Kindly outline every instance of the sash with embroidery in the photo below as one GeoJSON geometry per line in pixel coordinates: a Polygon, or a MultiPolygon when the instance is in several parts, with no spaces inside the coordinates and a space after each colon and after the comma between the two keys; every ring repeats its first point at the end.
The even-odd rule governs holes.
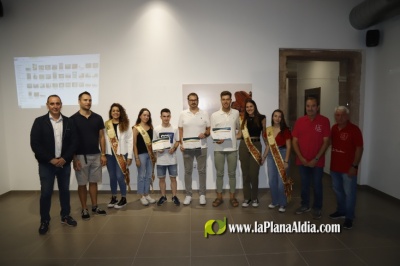
{"type": "MultiPolygon", "coordinates": [[[[251,138],[247,128],[247,120],[242,130],[243,139],[249,151],[258,164],[261,165],[261,161],[262,159],[260,151],[255,147],[251,140],[251,138]]],[[[241,123],[243,123],[243,120],[241,120],[241,123]]]]}
{"type": "Polygon", "coordinates": [[[148,153],[150,158],[152,162],[152,175],[151,184],[152,192],[154,192],[154,190],[153,183],[155,178],[154,171],[156,160],[156,158],[152,148],[152,142],[150,137],[146,130],[139,124],[134,126],[136,128],[143,138],[144,142],[145,142],[148,153]]]}
{"type": "Polygon", "coordinates": [[[293,179],[287,176],[284,165],[284,162],[275,141],[275,138],[273,132],[273,127],[271,126],[267,128],[267,137],[270,150],[272,155],[274,159],[275,164],[281,177],[284,187],[285,194],[287,198],[287,200],[289,203],[291,199],[291,195],[293,188],[293,183],[294,185],[293,179]]]}
{"type": "Polygon", "coordinates": [[[125,182],[128,188],[129,193],[131,191],[130,182],[130,177],[129,168],[126,162],[126,160],[124,156],[120,154],[117,154],[118,146],[119,145],[115,130],[113,125],[112,120],[108,120],[105,124],[106,128],[106,131],[109,139],[110,145],[112,149],[117,162],[121,170],[125,177],[125,182]]]}

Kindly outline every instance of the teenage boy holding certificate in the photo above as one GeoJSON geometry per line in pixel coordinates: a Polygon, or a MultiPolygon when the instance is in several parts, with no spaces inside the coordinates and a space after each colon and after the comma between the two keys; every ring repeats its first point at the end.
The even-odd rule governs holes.
{"type": "Polygon", "coordinates": [[[170,124],[171,114],[170,110],[166,108],[161,110],[161,116],[162,124],[154,128],[153,135],[153,151],[156,152],[157,158],[157,175],[159,179],[159,184],[161,192],[161,196],[157,203],[158,206],[160,206],[167,201],[166,192],[166,183],[165,179],[167,170],[170,177],[171,182],[172,200],[176,206],[180,206],[180,201],[176,195],[177,191],[177,183],[176,179],[177,173],[177,162],[176,151],[179,145],[179,139],[178,130],[170,124]]]}
{"type": "Polygon", "coordinates": [[[230,192],[230,202],[233,207],[237,207],[239,204],[235,197],[236,181],[236,173],[238,154],[236,131],[240,129],[239,112],[235,109],[231,109],[232,97],[231,91],[224,91],[220,93],[221,101],[221,109],[218,111],[213,113],[211,117],[211,135],[214,141],[214,159],[217,178],[216,177],[217,197],[212,204],[214,208],[220,206],[223,202],[222,193],[225,164],[225,160],[227,161],[230,192]]]}
{"type": "Polygon", "coordinates": [[[206,139],[210,133],[210,121],[207,112],[203,111],[198,108],[198,95],[195,93],[190,93],[187,98],[188,100],[189,108],[183,111],[180,116],[178,125],[181,144],[180,148],[183,154],[183,158],[185,171],[185,182],[186,196],[183,203],[185,205],[190,205],[192,198],[192,174],[194,157],[196,158],[199,177],[199,183],[200,205],[206,205],[206,200],[205,196],[206,190],[206,170],[207,148],[207,143],[206,139]]]}

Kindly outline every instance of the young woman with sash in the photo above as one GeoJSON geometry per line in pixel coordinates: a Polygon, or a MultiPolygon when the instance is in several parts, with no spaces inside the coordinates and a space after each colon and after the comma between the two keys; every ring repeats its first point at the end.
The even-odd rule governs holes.
{"type": "Polygon", "coordinates": [[[285,121],[284,114],[281,110],[277,109],[272,113],[271,122],[272,126],[268,127],[266,131],[267,137],[267,144],[263,156],[263,160],[267,159],[269,185],[271,193],[272,202],[268,207],[272,209],[278,206],[281,213],[285,212],[288,199],[290,199],[291,187],[291,179],[287,177],[287,170],[289,166],[289,160],[291,149],[291,140],[292,138],[291,133],[285,121]]]}
{"type": "Polygon", "coordinates": [[[251,99],[246,99],[245,104],[245,111],[244,116],[241,121],[241,134],[243,139],[240,141],[239,150],[239,159],[241,163],[241,167],[243,179],[243,186],[244,200],[241,207],[247,207],[251,204],[254,208],[259,206],[258,194],[259,174],[259,169],[263,162],[261,153],[262,151],[262,147],[261,140],[266,141],[264,140],[266,125],[266,116],[259,113],[256,103],[251,99]]]}
{"type": "Polygon", "coordinates": [[[105,122],[106,151],[107,161],[107,168],[110,178],[110,184],[112,196],[108,207],[119,209],[123,207],[127,204],[126,198],[127,190],[127,184],[130,191],[129,182],[130,182],[129,173],[129,167],[132,163],[133,145],[133,137],[132,132],[129,126],[129,120],[125,110],[119,103],[113,103],[110,108],[109,113],[109,120],[105,122]],[[119,184],[121,195],[121,199],[117,201],[117,187],[119,184]]]}
{"type": "Polygon", "coordinates": [[[138,176],[137,193],[141,196],[140,200],[142,205],[146,206],[156,202],[155,199],[151,198],[149,194],[150,189],[150,185],[153,181],[154,167],[156,160],[155,156],[152,149],[153,127],[152,122],[151,115],[150,111],[146,108],[142,108],[139,113],[135,126],[133,128],[134,149],[134,154],[136,165],[138,169],[138,176]]]}

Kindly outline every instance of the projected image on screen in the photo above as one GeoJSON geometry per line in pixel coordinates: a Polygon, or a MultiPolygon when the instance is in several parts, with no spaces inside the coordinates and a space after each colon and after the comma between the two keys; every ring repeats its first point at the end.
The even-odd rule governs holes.
{"type": "Polygon", "coordinates": [[[18,57],[14,58],[18,102],[19,108],[39,108],[45,105],[47,97],[52,94],[56,94],[60,96],[64,105],[77,105],[77,100],[79,93],[86,91],[90,92],[92,96],[92,104],[98,104],[99,84],[100,54],[90,54],[88,55],[48,56],[40,57],[18,57]]]}

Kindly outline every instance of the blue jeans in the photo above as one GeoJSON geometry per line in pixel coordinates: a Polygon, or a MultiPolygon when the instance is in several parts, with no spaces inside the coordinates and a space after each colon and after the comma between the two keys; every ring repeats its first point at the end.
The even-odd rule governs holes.
{"type": "Polygon", "coordinates": [[[318,210],[322,210],[323,192],[322,180],[323,174],[323,167],[308,167],[301,164],[299,167],[301,179],[301,205],[308,208],[310,205],[310,188],[311,182],[313,183],[314,199],[313,209],[318,210]]]}
{"type": "Polygon", "coordinates": [[[152,163],[150,157],[148,153],[143,153],[138,155],[140,162],[140,166],[138,169],[138,176],[137,193],[141,195],[146,195],[149,193],[151,180],[152,178],[152,172],[153,168],[152,163]]]}
{"type": "MultiPolygon", "coordinates": [[[[111,191],[112,195],[115,196],[117,195],[117,185],[119,185],[122,197],[126,197],[126,188],[125,177],[121,170],[121,169],[114,155],[108,155],[107,153],[107,169],[109,174],[111,191]]],[[[127,154],[126,153],[125,158],[126,159],[127,158],[127,154]]]]}
{"type": "Polygon", "coordinates": [[[229,184],[230,188],[230,193],[235,193],[236,185],[236,172],[238,156],[238,152],[236,151],[214,151],[214,160],[216,171],[216,181],[217,191],[218,193],[222,193],[223,189],[223,181],[225,169],[225,158],[226,158],[228,169],[229,184]]]}
{"type": "Polygon", "coordinates": [[[56,167],[49,163],[39,163],[39,174],[41,186],[40,204],[40,208],[41,222],[50,222],[51,218],[50,219],[51,198],[53,193],[55,177],[57,177],[57,181],[59,192],[59,197],[61,209],[60,213],[61,217],[65,216],[70,215],[70,193],[69,189],[71,168],[70,164],[66,164],[62,167],[56,167]]]}
{"type": "MultiPolygon", "coordinates": [[[[271,151],[269,151],[267,155],[268,176],[269,182],[270,192],[271,190],[272,203],[273,205],[286,206],[287,202],[286,196],[284,191],[284,187],[282,179],[279,173],[277,168],[271,151]]],[[[286,154],[286,148],[283,148],[279,150],[281,154],[282,158],[285,158],[286,154]]]]}
{"type": "Polygon", "coordinates": [[[354,220],[354,217],[356,200],[357,182],[357,176],[349,176],[348,174],[331,171],[331,175],[332,179],[333,189],[336,195],[337,203],[337,212],[343,215],[348,219],[354,220]]]}

